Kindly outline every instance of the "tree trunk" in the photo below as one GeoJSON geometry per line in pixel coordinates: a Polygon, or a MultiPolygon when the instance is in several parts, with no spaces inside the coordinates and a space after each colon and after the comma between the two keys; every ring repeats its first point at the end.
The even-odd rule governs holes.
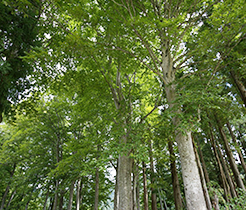
{"type": "Polygon", "coordinates": [[[244,103],[245,107],[246,105],[246,89],[242,82],[240,81],[238,77],[234,71],[230,71],[230,73],[240,93],[241,98],[244,103]]]}
{"type": "Polygon", "coordinates": [[[7,208],[5,209],[8,209],[10,205],[10,204],[14,197],[16,193],[16,189],[14,192],[13,191],[10,197],[9,201],[7,205],[7,208]]]}
{"type": "Polygon", "coordinates": [[[226,153],[229,160],[230,165],[234,175],[235,180],[237,184],[237,186],[245,191],[245,187],[241,178],[239,171],[235,162],[235,160],[232,153],[227,139],[226,134],[225,134],[223,129],[217,117],[216,118],[216,119],[218,123],[219,131],[221,135],[222,139],[224,143],[226,153]]]}
{"type": "Polygon", "coordinates": [[[115,184],[114,199],[114,210],[118,210],[119,208],[118,203],[119,205],[119,199],[118,194],[119,196],[118,191],[118,164],[119,160],[117,160],[116,173],[115,184]]]}
{"type": "Polygon", "coordinates": [[[133,210],[140,210],[140,206],[139,193],[139,173],[138,164],[134,164],[133,169],[134,167],[133,174],[133,210]]]}
{"type": "Polygon", "coordinates": [[[230,122],[227,122],[227,126],[230,133],[232,139],[235,145],[235,147],[239,156],[241,163],[242,166],[244,170],[244,171],[246,175],[246,165],[241,151],[239,146],[237,142],[234,134],[229,123],[230,122]]]}
{"type": "Polygon", "coordinates": [[[119,210],[132,210],[133,205],[132,204],[132,184],[131,180],[132,164],[132,159],[127,155],[120,154],[119,156],[118,175],[118,184],[119,204],[119,210]]]}
{"type": "Polygon", "coordinates": [[[70,188],[70,189],[69,193],[70,191],[69,196],[68,210],[72,210],[73,197],[74,191],[74,187],[75,181],[72,181],[70,188]]]}
{"type": "MultiPolygon", "coordinates": [[[[189,131],[183,132],[176,130],[175,134],[176,134],[175,140],[177,141],[180,156],[182,172],[186,201],[188,210],[195,210],[199,209],[202,210],[206,210],[206,204],[202,188],[201,181],[198,169],[196,162],[195,155],[192,143],[191,132],[189,131]]],[[[174,105],[176,88],[174,84],[170,84],[165,86],[166,93],[168,102],[172,109],[174,105]]],[[[173,123],[175,127],[178,127],[180,124],[178,117],[173,118],[173,123]]],[[[177,114],[181,111],[171,110],[177,114]]],[[[168,67],[171,68],[173,67],[168,67]]]]}
{"type": "Polygon", "coordinates": [[[230,189],[228,183],[226,179],[226,177],[222,166],[219,157],[216,146],[212,131],[210,129],[210,136],[212,145],[214,152],[216,158],[220,173],[221,177],[221,179],[224,191],[224,195],[227,202],[228,200],[228,196],[230,196],[231,198],[230,189]]]}
{"type": "Polygon", "coordinates": [[[233,197],[237,197],[236,191],[235,190],[235,186],[233,182],[229,171],[226,163],[221,151],[221,149],[218,144],[217,148],[218,146],[218,150],[221,161],[224,168],[225,174],[227,178],[228,182],[228,183],[230,187],[230,189],[229,187],[231,193],[230,195],[229,193],[230,197],[232,196],[233,197]]]}
{"type": "Polygon", "coordinates": [[[81,181],[81,177],[77,180],[77,184],[76,197],[76,210],[79,210],[80,208],[80,193],[81,181]]]}
{"type": "MultiPolygon", "coordinates": [[[[46,194],[45,201],[43,206],[43,210],[46,210],[46,207],[49,195],[49,189],[46,194]]],[[[71,209],[70,208],[70,210],[71,210],[71,209]]]]}
{"type": "Polygon", "coordinates": [[[59,197],[59,208],[58,206],[59,210],[60,210],[64,209],[63,208],[64,197],[65,191],[62,190],[59,197]]]}
{"type": "Polygon", "coordinates": [[[194,141],[194,140],[192,137],[194,150],[196,158],[196,159],[200,174],[202,183],[202,187],[203,189],[204,195],[206,202],[207,208],[208,210],[212,210],[212,206],[209,195],[206,183],[205,178],[203,171],[203,170],[200,160],[196,147],[194,141]]]}
{"type": "Polygon", "coordinates": [[[205,177],[206,183],[209,183],[210,182],[209,175],[207,170],[205,161],[203,155],[203,153],[200,147],[199,142],[198,143],[198,151],[199,151],[202,164],[203,168],[204,175],[205,177]]]}
{"type": "Polygon", "coordinates": [[[143,181],[144,195],[143,194],[144,200],[144,210],[148,210],[148,199],[147,184],[146,170],[146,166],[144,162],[142,163],[143,171],[143,181]]]}
{"type": "Polygon", "coordinates": [[[168,146],[170,154],[171,170],[172,176],[173,194],[174,194],[175,208],[177,210],[182,210],[183,208],[182,199],[181,195],[180,186],[179,182],[178,175],[176,167],[175,156],[173,149],[173,144],[169,139],[168,144],[168,146]]]}
{"type": "Polygon", "coordinates": [[[58,200],[58,194],[59,180],[55,180],[55,192],[54,199],[53,210],[57,210],[58,200]]]}
{"type": "Polygon", "coordinates": [[[155,185],[154,170],[153,155],[152,148],[152,144],[150,140],[149,142],[149,151],[150,165],[151,175],[150,173],[151,185],[151,206],[152,210],[157,210],[157,200],[155,190],[153,187],[155,185]]]}
{"type": "Polygon", "coordinates": [[[95,176],[96,174],[95,179],[95,197],[94,206],[94,210],[98,210],[99,198],[99,168],[96,168],[96,172],[95,176]]]}

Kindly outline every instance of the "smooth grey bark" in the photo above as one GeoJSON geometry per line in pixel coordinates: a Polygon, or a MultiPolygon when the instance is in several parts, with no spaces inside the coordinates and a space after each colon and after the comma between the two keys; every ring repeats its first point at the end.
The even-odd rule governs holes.
{"type": "Polygon", "coordinates": [[[132,168],[132,160],[128,155],[124,155],[122,154],[120,155],[119,156],[118,175],[118,184],[119,204],[119,210],[132,210],[133,207],[132,202],[132,182],[131,178],[132,168]]]}
{"type": "Polygon", "coordinates": [[[146,166],[144,162],[142,163],[143,171],[143,184],[144,192],[143,196],[144,202],[144,210],[148,210],[148,199],[147,184],[146,170],[146,166]]]}
{"type": "MultiPolygon", "coordinates": [[[[183,181],[187,207],[188,210],[196,210],[198,209],[203,210],[207,209],[205,200],[202,187],[201,180],[199,173],[192,142],[191,133],[190,131],[186,131],[182,132],[176,129],[175,135],[176,133],[175,139],[178,145],[179,152],[180,156],[182,172],[183,181]]],[[[168,102],[172,109],[174,105],[176,88],[174,84],[170,84],[165,86],[166,93],[168,102]]],[[[176,128],[180,125],[178,118],[173,118],[173,123],[176,128]]],[[[172,110],[178,114],[179,110],[178,111],[172,110]]]]}
{"type": "Polygon", "coordinates": [[[246,166],[242,153],[238,144],[236,140],[236,138],[231,128],[231,126],[229,122],[227,122],[227,127],[229,131],[233,141],[235,145],[235,147],[240,159],[242,167],[243,167],[245,174],[246,172],[246,166]]]}
{"type": "Polygon", "coordinates": [[[178,210],[182,210],[183,208],[181,193],[180,186],[179,182],[178,175],[176,167],[175,156],[173,149],[173,144],[169,139],[168,143],[168,147],[170,155],[171,168],[172,178],[173,192],[175,204],[175,209],[178,210]]]}

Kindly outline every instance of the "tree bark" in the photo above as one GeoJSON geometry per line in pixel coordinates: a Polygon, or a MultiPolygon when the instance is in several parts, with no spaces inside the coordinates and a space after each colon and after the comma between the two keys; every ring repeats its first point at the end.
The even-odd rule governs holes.
{"type": "Polygon", "coordinates": [[[81,181],[81,176],[77,181],[76,197],[76,210],[79,210],[80,208],[80,195],[81,181]]]}
{"type": "Polygon", "coordinates": [[[168,146],[170,154],[171,170],[172,176],[173,194],[174,194],[175,208],[177,210],[182,210],[183,208],[181,193],[180,186],[179,182],[178,175],[176,167],[175,156],[173,149],[173,144],[169,139],[168,144],[168,146]]]}
{"type": "Polygon", "coordinates": [[[55,192],[54,199],[53,210],[57,210],[58,200],[58,194],[59,180],[55,180],[55,192]]]}
{"type": "Polygon", "coordinates": [[[205,177],[206,183],[209,183],[210,181],[208,172],[206,166],[205,159],[204,161],[203,153],[200,147],[200,146],[198,141],[198,149],[200,156],[203,168],[204,175],[205,177]]]}
{"type": "Polygon", "coordinates": [[[139,193],[139,173],[138,164],[134,164],[133,167],[134,171],[133,169],[133,210],[140,210],[140,206],[139,193]]]}
{"type": "Polygon", "coordinates": [[[132,167],[132,159],[127,155],[120,154],[119,156],[118,175],[118,183],[119,203],[119,210],[132,210],[133,205],[132,204],[132,183],[131,179],[132,167]]]}
{"type": "Polygon", "coordinates": [[[216,158],[220,173],[221,177],[221,179],[224,191],[224,195],[227,202],[229,200],[228,197],[229,195],[231,198],[230,189],[230,188],[226,179],[226,177],[222,166],[221,163],[217,150],[215,142],[213,135],[212,130],[210,130],[210,136],[212,145],[214,152],[216,158]]]}
{"type": "MultiPolygon", "coordinates": [[[[43,210],[46,210],[46,207],[49,196],[49,189],[46,194],[45,201],[43,206],[43,210]]],[[[70,208],[70,210],[71,210],[71,209],[70,208]]]]}
{"type": "Polygon", "coordinates": [[[230,187],[230,189],[229,187],[231,193],[230,196],[231,198],[231,196],[233,197],[237,197],[236,191],[235,190],[235,186],[232,180],[232,177],[231,176],[228,168],[224,158],[222,154],[220,146],[218,144],[217,148],[218,146],[218,150],[221,161],[224,168],[225,174],[228,181],[228,183],[230,187]]]}
{"type": "Polygon", "coordinates": [[[242,166],[244,170],[244,171],[246,175],[246,165],[241,151],[239,146],[237,142],[234,134],[232,130],[229,122],[227,122],[227,126],[230,133],[232,139],[235,145],[235,147],[239,156],[241,163],[242,166]]]}
{"type": "Polygon", "coordinates": [[[238,89],[242,100],[245,106],[246,106],[246,89],[242,82],[240,81],[238,77],[234,71],[230,71],[231,77],[232,75],[233,80],[235,83],[237,87],[237,89],[238,89]]]}
{"type": "Polygon", "coordinates": [[[150,173],[151,184],[152,188],[151,186],[151,206],[152,210],[157,210],[157,200],[155,190],[153,187],[155,183],[154,172],[155,174],[154,170],[153,155],[152,148],[152,144],[150,139],[149,144],[149,153],[150,163],[150,167],[151,175],[150,173]]]}
{"type": "Polygon", "coordinates": [[[147,184],[146,170],[146,166],[144,162],[142,163],[143,171],[143,181],[144,195],[143,194],[144,200],[144,210],[148,210],[148,199],[147,184]]]}
{"type": "Polygon", "coordinates": [[[234,177],[238,187],[244,190],[245,192],[245,187],[242,180],[234,158],[229,145],[226,135],[221,125],[220,126],[220,122],[216,116],[216,119],[218,123],[219,131],[221,135],[221,137],[224,143],[226,153],[229,160],[230,166],[233,172],[234,177]]]}
{"type": "MultiPolygon", "coordinates": [[[[198,169],[196,162],[195,155],[192,143],[191,132],[189,131],[182,132],[177,129],[175,133],[176,135],[175,140],[177,141],[180,156],[182,172],[186,201],[188,210],[195,210],[199,209],[202,210],[206,210],[206,204],[202,188],[201,181],[198,169]]],[[[175,99],[176,89],[175,84],[170,84],[165,86],[166,93],[168,102],[171,108],[173,108],[175,99]]],[[[175,127],[181,125],[177,117],[173,119],[173,123],[175,127]]],[[[177,115],[180,111],[178,111],[173,110],[177,115]]],[[[167,67],[168,69],[173,67],[167,67]]],[[[173,80],[169,81],[173,83],[173,80]]],[[[172,74],[173,72],[169,73],[172,74]]]]}
{"type": "Polygon", "coordinates": [[[194,141],[194,140],[192,137],[194,150],[196,158],[196,159],[200,174],[202,183],[202,187],[203,189],[204,195],[206,202],[207,208],[208,210],[212,210],[212,206],[208,191],[206,183],[204,174],[202,166],[200,160],[196,147],[194,141]]]}
{"type": "Polygon", "coordinates": [[[118,203],[119,205],[119,199],[118,194],[119,196],[118,191],[118,161],[120,160],[117,160],[116,173],[115,184],[114,199],[114,210],[118,210],[119,208],[118,203]]]}

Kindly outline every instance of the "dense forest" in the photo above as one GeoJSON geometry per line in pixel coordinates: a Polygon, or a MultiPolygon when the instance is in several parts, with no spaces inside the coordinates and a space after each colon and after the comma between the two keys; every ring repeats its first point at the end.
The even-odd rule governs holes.
{"type": "Polygon", "coordinates": [[[243,0],[49,0],[1,0],[0,5],[0,195],[0,210],[105,210],[184,210],[209,210],[216,209],[236,210],[245,209],[246,203],[246,166],[245,161],[246,151],[246,4],[243,0]]]}

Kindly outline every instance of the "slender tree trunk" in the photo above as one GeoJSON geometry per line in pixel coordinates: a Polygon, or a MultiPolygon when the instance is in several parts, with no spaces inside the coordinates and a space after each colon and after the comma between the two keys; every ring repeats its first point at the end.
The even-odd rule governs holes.
{"type": "Polygon", "coordinates": [[[72,181],[70,188],[70,189],[69,193],[70,191],[69,196],[68,210],[72,210],[73,197],[74,191],[74,187],[75,181],[72,181]]]}
{"type": "Polygon", "coordinates": [[[13,191],[10,197],[9,201],[7,205],[6,210],[9,208],[10,204],[12,201],[16,193],[16,189],[14,192],[13,191]]]}
{"type": "Polygon", "coordinates": [[[143,171],[143,181],[144,193],[143,198],[144,196],[144,210],[148,210],[148,199],[147,184],[146,170],[146,166],[144,162],[142,163],[143,171]]]}
{"type": "Polygon", "coordinates": [[[196,159],[200,174],[202,183],[202,187],[203,189],[204,195],[206,202],[207,208],[208,210],[212,210],[212,206],[209,195],[206,183],[205,178],[203,171],[203,170],[200,160],[196,147],[194,141],[194,140],[192,137],[194,150],[196,158],[196,159]]]}
{"type": "Polygon", "coordinates": [[[221,179],[224,191],[224,195],[227,202],[229,200],[228,197],[229,195],[231,198],[230,189],[230,188],[226,179],[226,177],[220,160],[217,150],[215,142],[212,131],[210,129],[210,136],[212,145],[214,152],[216,158],[220,173],[221,177],[221,179]]]}
{"type": "Polygon", "coordinates": [[[242,82],[240,81],[238,77],[234,71],[230,71],[230,73],[240,93],[241,98],[245,105],[246,107],[246,89],[242,82]]]}
{"type": "Polygon", "coordinates": [[[25,208],[25,210],[28,210],[28,205],[29,207],[30,200],[29,200],[26,205],[25,208]]]}
{"type": "Polygon", "coordinates": [[[200,156],[203,168],[204,175],[205,177],[206,183],[209,183],[210,181],[208,172],[206,166],[205,159],[204,161],[203,153],[200,147],[200,146],[198,141],[198,149],[200,156]]]}
{"type": "Polygon", "coordinates": [[[99,198],[99,168],[96,168],[96,172],[95,176],[96,174],[95,179],[95,197],[94,206],[94,210],[98,210],[99,198]]]}
{"type": "Polygon", "coordinates": [[[228,168],[226,163],[225,159],[222,154],[221,149],[218,144],[217,148],[218,147],[219,156],[221,160],[222,164],[224,168],[225,174],[228,181],[228,183],[230,187],[230,192],[231,192],[230,196],[234,197],[238,197],[237,196],[235,189],[235,185],[234,184],[228,168]]]}
{"type": "Polygon", "coordinates": [[[239,146],[237,142],[234,134],[229,123],[230,122],[227,122],[227,126],[233,141],[235,145],[235,147],[239,156],[241,163],[242,166],[244,170],[244,171],[246,175],[246,165],[241,151],[239,146]]]}
{"type": "MultiPolygon", "coordinates": [[[[43,206],[43,210],[46,210],[46,207],[49,195],[49,189],[46,194],[45,201],[43,206]]],[[[70,208],[70,210],[71,210],[71,209],[70,208]]]]}
{"type": "Polygon", "coordinates": [[[118,203],[119,205],[119,200],[118,195],[119,197],[118,190],[118,161],[117,159],[116,173],[115,184],[114,199],[114,210],[118,210],[119,208],[118,203]]]}
{"type": "Polygon", "coordinates": [[[0,209],[3,210],[4,208],[5,203],[6,199],[7,196],[10,188],[10,185],[8,185],[5,190],[4,194],[2,198],[1,207],[0,209]]]}
{"type": "Polygon", "coordinates": [[[149,151],[150,165],[151,175],[150,173],[151,183],[151,206],[152,210],[157,210],[157,200],[155,190],[153,187],[155,184],[155,182],[154,173],[155,175],[154,168],[152,147],[151,139],[149,142],[149,151]]]}
{"type": "Polygon", "coordinates": [[[60,192],[59,201],[59,207],[58,205],[59,210],[62,210],[63,208],[64,196],[65,192],[63,190],[60,192]]]}
{"type": "MultiPolygon", "coordinates": [[[[5,203],[6,199],[7,196],[10,188],[10,182],[9,182],[5,190],[4,194],[2,198],[1,206],[0,210],[3,210],[4,208],[5,203]]],[[[10,174],[10,180],[11,180],[14,174],[16,166],[16,165],[14,162],[13,169],[10,174]]]]}
{"type": "Polygon", "coordinates": [[[168,144],[168,146],[170,154],[171,170],[172,176],[173,194],[174,194],[175,208],[177,210],[182,210],[183,208],[181,193],[180,186],[179,182],[178,175],[176,167],[175,156],[173,149],[173,144],[169,139],[168,144]]]}
{"type": "Polygon", "coordinates": [[[58,200],[58,194],[59,180],[55,180],[55,192],[54,199],[53,210],[57,210],[58,200]]]}
{"type": "Polygon", "coordinates": [[[224,132],[224,131],[217,117],[216,118],[218,123],[219,131],[221,135],[222,139],[224,143],[226,153],[229,160],[230,165],[234,175],[235,180],[237,184],[237,186],[245,191],[245,187],[241,178],[240,173],[235,162],[235,160],[231,151],[226,135],[224,132]]]}
{"type": "MultiPolygon", "coordinates": [[[[186,201],[188,210],[195,210],[199,209],[202,210],[206,210],[206,204],[202,188],[201,181],[198,169],[196,162],[195,155],[192,143],[191,133],[190,131],[182,132],[177,130],[175,139],[178,145],[179,152],[180,156],[182,172],[186,201]]],[[[176,88],[174,84],[170,84],[165,87],[168,102],[171,109],[174,105],[176,88]]],[[[178,118],[173,118],[173,124],[177,127],[180,123],[178,118]]],[[[177,113],[181,111],[176,111],[172,111],[177,113]]],[[[168,67],[171,68],[173,67],[168,67]]]]}
{"type": "Polygon", "coordinates": [[[140,208],[140,206],[138,206],[139,202],[139,191],[138,193],[139,187],[139,172],[138,165],[139,164],[135,163],[133,165],[133,210],[139,210],[140,208]]]}
{"type": "Polygon", "coordinates": [[[80,195],[81,181],[81,176],[77,181],[76,197],[76,210],[79,210],[80,208],[80,195]]]}

